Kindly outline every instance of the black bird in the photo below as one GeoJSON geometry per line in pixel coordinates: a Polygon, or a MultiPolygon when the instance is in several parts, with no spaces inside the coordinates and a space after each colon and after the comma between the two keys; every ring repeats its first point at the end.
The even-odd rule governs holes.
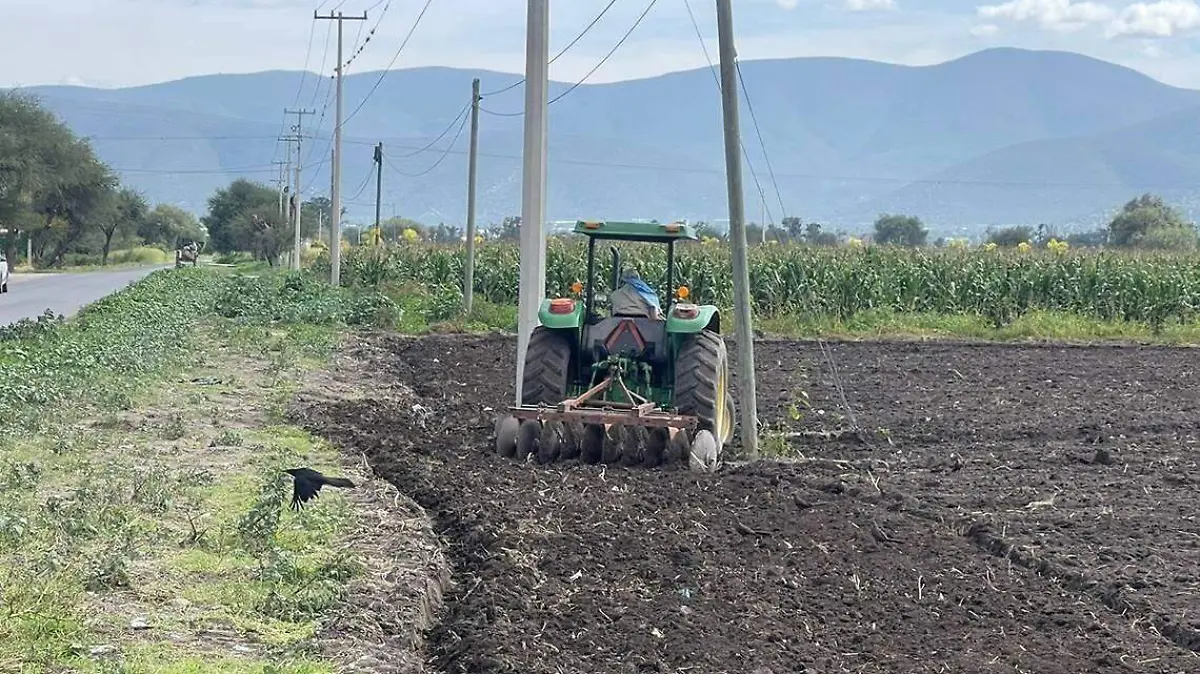
{"type": "Polygon", "coordinates": [[[291,510],[299,510],[305,502],[317,497],[321,488],[326,485],[335,487],[352,488],[356,485],[348,479],[337,477],[327,477],[316,471],[305,467],[288,469],[284,471],[293,476],[293,495],[291,503],[291,510]]]}

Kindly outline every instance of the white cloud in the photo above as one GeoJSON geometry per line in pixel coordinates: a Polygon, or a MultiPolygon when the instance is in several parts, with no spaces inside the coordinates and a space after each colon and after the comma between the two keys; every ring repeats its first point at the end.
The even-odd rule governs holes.
{"type": "Polygon", "coordinates": [[[776,0],[776,4],[783,9],[787,10],[791,10],[796,8],[798,0],[776,0]]]}
{"type": "Polygon", "coordinates": [[[1003,19],[1020,22],[1030,21],[1035,22],[1044,29],[1062,32],[1072,32],[1093,24],[1103,23],[1113,19],[1115,12],[1106,5],[1090,1],[1058,0],[1012,0],[1002,4],[977,7],[977,14],[981,17],[989,19],[1003,19]]]}
{"type": "Polygon", "coordinates": [[[999,27],[995,24],[979,24],[981,25],[972,26],[969,32],[972,36],[979,37],[991,36],[999,32],[999,27]]]}
{"type": "Polygon", "coordinates": [[[1200,27],[1200,8],[1194,0],[1160,0],[1152,3],[1138,2],[1126,7],[1110,25],[1107,32],[1107,37],[1129,37],[1168,38],[1200,27]]]}
{"type": "Polygon", "coordinates": [[[896,7],[895,0],[843,0],[843,6],[846,10],[853,11],[865,11],[881,9],[892,9],[896,7]]]}

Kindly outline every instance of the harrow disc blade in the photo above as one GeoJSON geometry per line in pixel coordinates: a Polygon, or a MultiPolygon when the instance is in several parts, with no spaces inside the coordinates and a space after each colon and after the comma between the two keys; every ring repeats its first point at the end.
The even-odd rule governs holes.
{"type": "Polygon", "coordinates": [[[712,472],[716,470],[719,451],[719,446],[715,437],[710,430],[701,430],[696,435],[691,444],[689,463],[690,468],[698,472],[712,472]]]}
{"type": "Polygon", "coordinates": [[[514,457],[519,461],[525,461],[528,456],[537,451],[537,446],[541,433],[541,423],[535,420],[525,420],[520,424],[517,435],[516,442],[516,449],[514,457]]]}
{"type": "Polygon", "coordinates": [[[645,461],[647,440],[648,440],[648,428],[641,426],[630,426],[625,429],[621,450],[621,460],[623,465],[630,467],[643,465],[645,461]]]}
{"type": "Polygon", "coordinates": [[[679,430],[670,436],[667,446],[666,457],[666,463],[686,463],[689,461],[691,446],[691,441],[686,431],[679,430]]]}
{"type": "Polygon", "coordinates": [[[663,465],[667,457],[667,450],[669,441],[668,430],[664,428],[653,428],[647,431],[643,464],[649,468],[655,468],[663,465]]]}
{"type": "Polygon", "coordinates": [[[559,459],[565,461],[571,460],[579,458],[581,451],[581,446],[584,436],[585,430],[583,424],[573,423],[563,423],[563,436],[559,454],[559,459]]]}
{"type": "Polygon", "coordinates": [[[511,415],[504,415],[497,418],[494,429],[496,453],[503,457],[510,458],[515,454],[518,430],[520,426],[519,420],[511,415]]]}
{"type": "Polygon", "coordinates": [[[606,434],[604,426],[597,424],[589,424],[584,427],[583,437],[581,438],[580,457],[584,463],[594,465],[600,462],[602,457],[606,434]]]}
{"type": "Polygon", "coordinates": [[[537,449],[537,461],[541,464],[547,464],[552,463],[560,457],[565,441],[565,425],[560,421],[547,421],[542,427],[537,449]]]}
{"type": "Polygon", "coordinates": [[[618,463],[621,459],[624,443],[625,432],[623,427],[619,424],[614,424],[609,427],[604,436],[602,447],[601,462],[605,464],[613,464],[618,463]]]}

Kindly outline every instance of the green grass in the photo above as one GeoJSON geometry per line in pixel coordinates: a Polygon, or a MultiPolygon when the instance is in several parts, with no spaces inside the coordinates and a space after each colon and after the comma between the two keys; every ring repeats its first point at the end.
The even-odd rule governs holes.
{"type": "Polygon", "coordinates": [[[1171,322],[1157,329],[1148,324],[1129,321],[1106,321],[1068,313],[1039,311],[1026,314],[1001,327],[997,327],[983,317],[966,315],[906,314],[883,311],[871,311],[843,320],[802,316],[781,316],[759,320],[755,327],[770,335],[807,338],[898,339],[912,338],[937,339],[953,338],[1003,342],[1014,341],[1088,342],[1132,342],[1183,345],[1200,344],[1200,322],[1188,324],[1171,322]]]}
{"type": "Polygon", "coordinates": [[[338,472],[336,450],[279,420],[279,409],[295,390],[300,373],[323,364],[349,323],[365,326],[389,319],[387,298],[351,296],[308,281],[279,276],[257,279],[191,268],[161,272],[83,311],[77,320],[30,322],[0,331],[0,374],[14,384],[0,389],[0,593],[0,671],[178,672],[326,672],[332,669],[310,653],[317,620],[335,604],[362,564],[337,544],[355,524],[354,510],[334,489],[297,514],[286,508],[291,486],[281,469],[301,464],[338,472]],[[230,625],[237,639],[256,648],[257,654],[234,658],[203,637],[203,627],[230,625]],[[131,615],[146,615],[154,628],[134,635],[128,628],[131,615]],[[177,642],[167,638],[168,629],[186,636],[177,642]]]}

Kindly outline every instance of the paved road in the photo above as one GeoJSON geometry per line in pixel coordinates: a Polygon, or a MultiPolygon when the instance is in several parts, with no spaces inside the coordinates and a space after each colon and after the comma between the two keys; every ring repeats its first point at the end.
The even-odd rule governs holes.
{"type": "Polygon", "coordinates": [[[84,306],[125,287],[130,283],[139,279],[164,266],[156,266],[112,271],[48,274],[13,274],[10,278],[8,294],[0,294],[0,325],[8,325],[24,318],[35,318],[49,309],[55,313],[71,316],[84,306]]]}

